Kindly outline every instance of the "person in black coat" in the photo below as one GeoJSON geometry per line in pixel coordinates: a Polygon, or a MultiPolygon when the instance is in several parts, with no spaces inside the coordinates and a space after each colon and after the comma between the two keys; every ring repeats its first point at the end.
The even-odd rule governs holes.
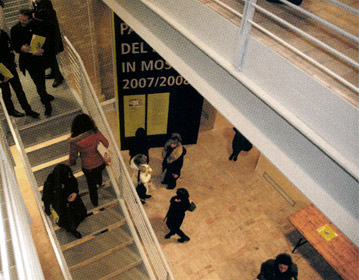
{"type": "Polygon", "coordinates": [[[46,26],[39,21],[32,18],[32,11],[28,9],[21,9],[19,16],[19,22],[11,28],[11,39],[14,50],[20,54],[19,59],[19,64],[20,70],[25,76],[25,70],[27,70],[36,87],[36,88],[41,100],[45,107],[45,115],[50,117],[52,110],[51,101],[55,99],[53,96],[48,94],[46,90],[45,77],[45,69],[48,62],[48,58],[52,51],[53,44],[52,43],[52,39],[46,26]],[[38,35],[46,38],[43,46],[37,47],[34,53],[31,52],[30,44],[34,35],[38,35]]]}
{"type": "Polygon", "coordinates": [[[82,238],[81,234],[76,230],[79,224],[84,220],[87,215],[87,211],[79,195],[78,184],[77,180],[73,175],[71,168],[69,166],[62,164],[58,164],[48,176],[44,186],[42,199],[44,203],[45,213],[54,219],[51,212],[51,205],[59,217],[57,224],[61,227],[72,233],[77,238],[82,238]]]}
{"type": "Polygon", "coordinates": [[[14,61],[15,56],[13,52],[10,39],[8,35],[4,30],[0,30],[0,63],[8,69],[11,73],[13,77],[12,78],[6,77],[0,73],[0,85],[4,102],[9,115],[16,117],[23,117],[24,114],[16,110],[13,103],[11,99],[11,95],[10,84],[15,92],[19,102],[26,115],[36,118],[40,115],[38,113],[33,111],[30,106],[27,99],[20,81],[16,68],[15,59],[14,61]]]}
{"type": "Polygon", "coordinates": [[[262,280],[297,280],[298,274],[298,270],[297,265],[292,262],[290,255],[286,254],[280,254],[274,259],[270,259],[265,262],[261,264],[261,271],[257,278],[257,279],[262,280]]]}
{"type": "Polygon", "coordinates": [[[239,154],[242,150],[245,151],[249,151],[252,147],[252,145],[234,126],[233,129],[235,132],[235,134],[232,143],[232,147],[233,151],[229,158],[229,160],[231,160],[236,161],[239,154]]]}
{"type": "Polygon", "coordinates": [[[190,209],[191,205],[189,199],[189,194],[187,190],[183,188],[179,188],[176,193],[176,196],[172,197],[170,201],[170,206],[166,218],[167,219],[166,224],[170,232],[164,238],[169,239],[172,235],[177,234],[181,237],[177,241],[181,243],[191,240],[180,228],[184,219],[186,211],[190,209]]]}
{"type": "Polygon", "coordinates": [[[52,86],[57,88],[61,84],[64,79],[60,71],[56,57],[56,55],[64,50],[59,24],[56,13],[50,0],[33,0],[32,5],[33,3],[33,10],[34,18],[44,23],[50,31],[52,37],[53,45],[52,52],[49,56],[48,61],[48,65],[51,69],[51,73],[45,77],[48,79],[54,78],[54,82],[52,86]]]}
{"type": "Polygon", "coordinates": [[[149,162],[149,144],[147,139],[146,130],[141,127],[136,130],[135,137],[134,141],[129,150],[130,158],[131,159],[135,156],[139,154],[142,154],[146,156],[147,158],[147,165],[149,162]]]}
{"type": "Polygon", "coordinates": [[[176,182],[180,176],[181,170],[183,163],[184,157],[186,153],[186,150],[184,146],[182,146],[182,139],[179,133],[172,133],[171,137],[166,143],[162,151],[162,156],[163,160],[162,165],[162,177],[164,177],[161,184],[167,184],[167,189],[174,189],[176,186],[176,182]]]}

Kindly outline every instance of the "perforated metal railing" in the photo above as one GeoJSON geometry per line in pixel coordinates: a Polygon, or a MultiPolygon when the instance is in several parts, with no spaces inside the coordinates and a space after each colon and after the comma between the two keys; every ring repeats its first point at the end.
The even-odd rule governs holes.
{"type": "Polygon", "coordinates": [[[68,39],[64,37],[65,47],[65,51],[62,57],[62,66],[74,90],[77,94],[84,111],[91,115],[100,131],[103,133],[110,143],[109,149],[112,155],[112,163],[111,168],[107,167],[112,183],[118,183],[113,186],[121,199],[122,204],[128,210],[129,216],[133,223],[132,231],[137,231],[140,240],[134,240],[141,243],[144,249],[139,248],[146,267],[150,269],[151,278],[156,279],[174,279],[154,232],[140,201],[119,149],[113,136],[109,125],[97,97],[94,89],[80,57],[68,39]]]}
{"type": "MultiPolygon", "coordinates": [[[[39,280],[44,279],[44,277],[30,230],[31,221],[24,202],[20,192],[19,186],[17,182],[8,145],[5,140],[6,139],[3,127],[0,127],[0,157],[1,161],[0,166],[1,178],[0,185],[0,200],[1,204],[0,211],[0,255],[1,259],[0,274],[0,279],[8,280],[13,279],[20,279],[39,280]]],[[[7,119],[10,119],[5,109],[4,105],[1,106],[7,119]]],[[[1,95],[0,102],[4,104],[1,95]]]]}

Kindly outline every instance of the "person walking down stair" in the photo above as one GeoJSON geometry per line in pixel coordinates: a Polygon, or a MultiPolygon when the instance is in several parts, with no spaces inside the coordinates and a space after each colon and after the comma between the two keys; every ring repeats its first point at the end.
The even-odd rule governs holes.
{"type": "Polygon", "coordinates": [[[72,123],[71,130],[71,136],[68,141],[70,142],[69,160],[68,165],[75,165],[79,155],[81,159],[82,169],[87,181],[91,201],[94,206],[98,206],[98,196],[97,187],[102,187],[102,172],[106,165],[101,156],[97,150],[97,147],[100,141],[107,149],[109,145],[109,142],[97,128],[93,120],[86,114],[81,114],[76,116],[72,123]]]}
{"type": "Polygon", "coordinates": [[[50,0],[32,0],[34,18],[39,20],[43,22],[47,27],[50,31],[52,38],[53,46],[48,56],[48,65],[51,70],[50,74],[45,76],[46,79],[54,79],[52,86],[56,88],[63,82],[64,78],[61,73],[59,67],[56,56],[59,53],[64,51],[60,28],[56,13],[50,0]]]}
{"type": "Polygon", "coordinates": [[[184,188],[179,188],[176,193],[176,196],[173,196],[170,201],[170,206],[166,216],[166,225],[170,231],[165,237],[165,239],[169,239],[172,235],[177,234],[181,237],[177,241],[181,243],[191,240],[180,228],[183,222],[185,216],[185,212],[191,208],[191,205],[189,199],[189,195],[188,191],[184,188]]]}
{"type": "Polygon", "coordinates": [[[25,76],[25,71],[27,70],[36,87],[36,88],[41,100],[45,107],[45,115],[50,116],[52,112],[52,107],[50,102],[54,100],[53,96],[47,93],[45,81],[45,70],[47,63],[47,54],[51,52],[50,48],[52,47],[51,37],[43,24],[37,20],[32,18],[32,11],[29,9],[21,9],[19,16],[19,22],[11,28],[11,40],[15,51],[20,54],[19,59],[19,66],[21,71],[25,76]],[[42,46],[39,41],[35,46],[31,46],[32,39],[35,34],[36,39],[46,38],[42,46]]]}
{"type": "Polygon", "coordinates": [[[77,238],[82,238],[81,233],[77,231],[78,225],[84,220],[87,215],[87,211],[79,195],[78,182],[74,176],[70,167],[63,164],[58,164],[48,176],[44,186],[42,200],[43,200],[46,214],[49,216],[61,227],[72,233],[77,238]]]}
{"type": "Polygon", "coordinates": [[[187,152],[185,148],[182,144],[182,139],[179,133],[172,133],[170,139],[166,142],[162,151],[162,156],[163,160],[162,165],[162,177],[164,177],[161,184],[167,184],[167,189],[174,189],[176,186],[176,182],[180,176],[181,171],[183,164],[184,157],[187,152]]]}
{"type": "Polygon", "coordinates": [[[15,56],[13,52],[10,39],[8,35],[4,30],[0,30],[0,59],[1,67],[9,71],[8,76],[4,73],[2,73],[0,68],[0,87],[2,91],[3,100],[9,115],[16,117],[21,117],[25,116],[25,114],[34,118],[40,117],[38,113],[32,110],[31,106],[29,104],[20,81],[16,68],[15,59],[14,61],[15,56]],[[16,110],[14,105],[11,99],[11,95],[10,84],[15,92],[19,102],[22,108],[26,113],[24,114],[16,110]]]}

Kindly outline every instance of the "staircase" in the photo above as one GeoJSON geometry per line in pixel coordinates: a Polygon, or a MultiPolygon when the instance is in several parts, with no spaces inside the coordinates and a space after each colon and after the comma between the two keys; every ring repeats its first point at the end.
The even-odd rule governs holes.
{"type": "MultiPolygon", "coordinates": [[[[77,239],[71,234],[54,224],[52,225],[69,270],[73,279],[150,279],[137,248],[113,187],[106,171],[104,171],[104,185],[98,190],[99,200],[99,205],[95,208],[90,201],[86,180],[81,169],[80,160],[72,169],[79,183],[79,193],[88,211],[88,215],[77,229],[82,235],[82,239],[77,239]]],[[[78,106],[53,117],[28,124],[19,127],[19,133],[25,148],[25,152],[28,158],[41,193],[47,176],[58,163],[67,163],[69,147],[67,139],[70,135],[70,129],[73,118],[82,111],[78,106]]]]}
{"type": "MultiPolygon", "coordinates": [[[[3,187],[1,179],[1,174],[0,177],[0,200],[2,216],[3,216],[4,225],[6,232],[6,239],[7,237],[6,244],[9,258],[9,262],[10,276],[12,280],[18,279],[16,268],[15,260],[14,258],[11,237],[9,222],[7,213],[6,204],[3,191],[3,187]]],[[[2,270],[2,265],[0,265],[0,274],[1,276],[4,272],[2,270]]]]}

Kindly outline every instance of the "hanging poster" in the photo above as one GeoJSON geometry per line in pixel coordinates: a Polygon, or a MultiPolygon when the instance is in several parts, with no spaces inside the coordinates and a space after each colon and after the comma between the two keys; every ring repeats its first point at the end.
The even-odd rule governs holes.
{"type": "Polygon", "coordinates": [[[180,74],[146,42],[125,22],[114,14],[114,43],[116,62],[117,95],[118,101],[121,150],[125,150],[132,146],[136,130],[141,127],[145,129],[151,147],[162,147],[171,133],[176,132],[181,134],[184,144],[194,144],[197,140],[202,110],[203,98],[188,82],[184,77],[180,74]]]}
{"type": "Polygon", "coordinates": [[[125,137],[131,137],[135,136],[135,133],[138,127],[145,127],[145,95],[129,95],[123,97],[124,101],[124,111],[125,133],[125,137]]]}
{"type": "Polygon", "coordinates": [[[169,99],[170,93],[160,93],[158,94],[152,94],[148,96],[147,124],[147,135],[156,135],[167,134],[168,113],[169,111],[169,99]]]}

